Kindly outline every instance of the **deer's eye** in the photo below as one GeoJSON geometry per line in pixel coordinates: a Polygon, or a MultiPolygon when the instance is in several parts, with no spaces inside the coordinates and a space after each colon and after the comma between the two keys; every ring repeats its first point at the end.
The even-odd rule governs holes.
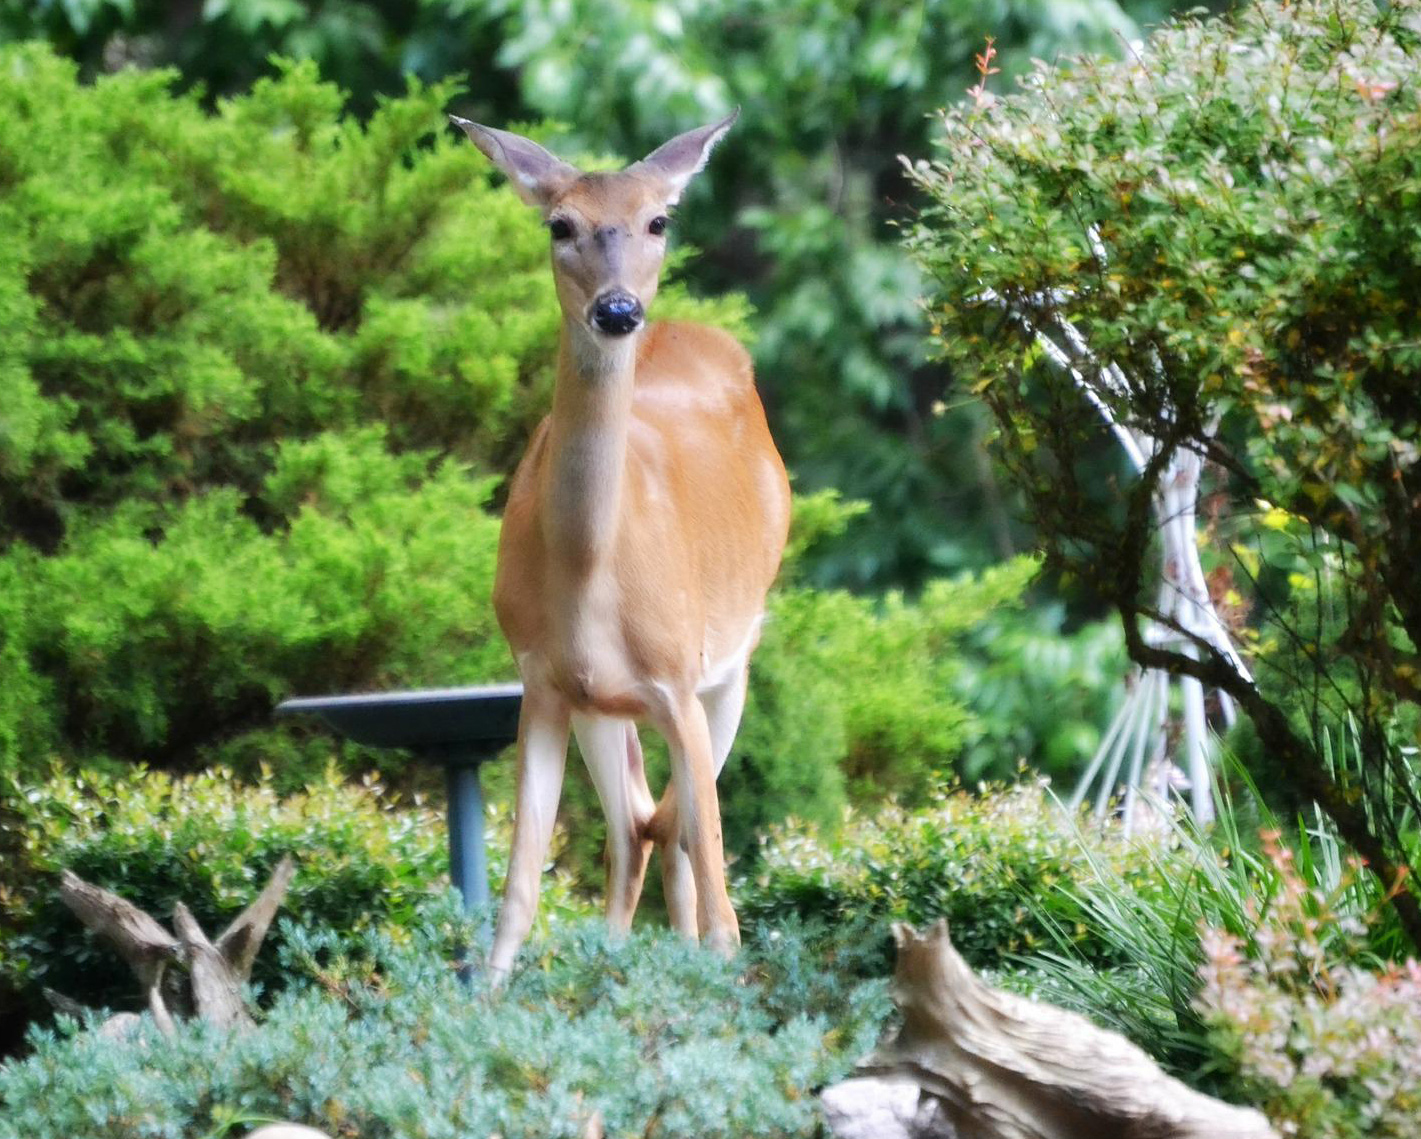
{"type": "Polygon", "coordinates": [[[648,231],[651,235],[658,236],[663,235],[669,224],[669,219],[665,216],[657,216],[648,224],[648,231]]]}
{"type": "Polygon", "coordinates": [[[565,218],[553,218],[548,223],[548,228],[553,241],[561,241],[569,239],[573,232],[571,224],[565,218]]]}

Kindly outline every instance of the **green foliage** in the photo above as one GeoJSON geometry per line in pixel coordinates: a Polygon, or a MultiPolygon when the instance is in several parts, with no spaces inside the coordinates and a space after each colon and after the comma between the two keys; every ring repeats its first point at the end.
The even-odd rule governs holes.
{"type": "Polygon", "coordinates": [[[1039,604],[1025,607],[1002,607],[988,614],[967,633],[957,655],[958,668],[952,691],[972,713],[967,743],[955,767],[966,781],[1011,779],[1016,766],[1023,763],[1067,788],[1079,774],[1083,760],[1095,753],[1128,667],[1118,623],[1097,621],[1067,633],[1063,604],[1039,604]]]}
{"type": "MultiPolygon", "coordinates": [[[[1421,362],[1421,230],[1413,220],[1421,197],[1420,8],[1414,0],[1385,4],[1253,4],[1218,22],[1183,21],[1155,35],[1135,62],[1084,61],[1034,72],[1019,93],[1000,99],[985,91],[942,118],[943,160],[917,165],[917,181],[933,200],[909,244],[939,290],[933,310],[944,356],[997,413],[1001,452],[1056,562],[1118,606],[1132,635],[1153,604],[1148,504],[1178,451],[1207,453],[1221,482],[1209,523],[1221,550],[1212,583],[1240,616],[1251,605],[1262,628],[1248,643],[1260,685],[1234,684],[1268,754],[1305,798],[1320,801],[1379,874],[1407,864],[1405,834],[1421,803],[1409,754],[1417,743],[1421,614],[1413,579],[1421,548],[1414,517],[1421,485],[1416,374],[1421,362]],[[1123,497],[1115,479],[1099,477],[1100,409],[1161,443],[1143,477],[1123,497]],[[1072,375],[1053,365],[1037,334],[1049,338],[1100,397],[1092,408],[1072,375]],[[1328,746],[1350,731],[1360,740],[1358,767],[1328,764],[1328,746]],[[1095,382],[1102,363],[1119,370],[1095,382]]],[[[1231,679],[1227,661],[1161,653],[1152,663],[1231,679]]],[[[1414,943],[1421,944],[1421,903],[1408,889],[1398,896],[1414,943]]]]}
{"type": "Polygon", "coordinates": [[[272,53],[314,61],[323,76],[349,90],[362,117],[404,86],[405,73],[433,83],[454,75],[472,85],[459,111],[498,125],[547,118],[568,124],[580,146],[636,157],[675,134],[742,106],[742,121],[687,202],[677,226],[706,254],[691,270],[700,292],[745,289],[762,312],[757,357],[778,437],[806,490],[835,486],[878,507],[859,526],[816,554],[812,576],[823,583],[915,588],[931,576],[977,566],[1022,546],[981,449],[981,417],[971,408],[935,406],[939,378],[924,363],[919,274],[897,245],[890,225],[906,216],[913,194],[900,172],[897,155],[925,150],[934,111],[959,99],[971,76],[971,53],[984,34],[996,35],[1009,73],[1066,50],[1111,50],[1168,6],[1156,0],[1084,0],[1066,5],[1039,0],[905,0],[869,5],[833,0],[635,0],[425,0],[419,5],[383,0],[254,0],[204,4],[191,20],[175,20],[165,4],[119,0],[74,0],[37,4],[0,0],[0,39],[43,35],[94,74],[130,63],[179,67],[183,81],[219,97],[245,91],[271,68],[272,53]]]}
{"type": "Polygon", "coordinates": [[[168,1042],[149,1031],[142,1047],[114,1049],[67,1025],[59,1034],[37,1033],[31,1057],[0,1068],[0,1137],[124,1139],[133,1135],[197,1135],[240,1115],[277,1117],[374,1139],[406,1135],[578,1136],[594,1111],[601,1112],[608,1133],[680,1136],[812,1136],[819,1126],[811,1089],[840,1076],[871,1043],[886,1013],[885,985],[841,979],[799,939],[783,937],[728,963],[672,935],[636,936],[614,946],[599,925],[571,926],[533,947],[533,960],[498,998],[461,986],[448,964],[455,945],[474,933],[448,909],[428,908],[401,938],[369,936],[356,949],[363,966],[348,968],[340,939],[291,930],[287,962],[303,979],[279,997],[254,1031],[219,1040],[195,1023],[168,1042]],[[792,1007],[803,995],[818,992],[818,1007],[792,1007]]]}
{"type": "MultiPolygon", "coordinates": [[[[242,786],[221,770],[180,778],[138,767],[114,777],[96,773],[60,774],[27,791],[9,822],[16,854],[0,878],[0,984],[17,992],[32,1012],[38,1011],[41,985],[93,1006],[134,1007],[140,1002],[132,976],[110,948],[88,935],[58,897],[59,871],[68,869],[166,921],[175,903],[184,902],[213,937],[256,896],[283,855],[292,855],[298,868],[281,913],[310,928],[328,928],[350,937],[362,930],[411,925],[418,905],[448,888],[446,836],[441,813],[421,803],[399,804],[370,776],[358,784],[343,781],[332,766],[301,793],[280,797],[270,778],[255,786],[242,786]]],[[[488,840],[491,890],[501,885],[508,847],[506,817],[495,817],[488,840]]],[[[558,874],[544,887],[544,918],[586,912],[572,901],[568,880],[558,874]]],[[[286,934],[275,930],[252,978],[270,992],[285,983],[276,963],[286,934]]]]}
{"type": "MultiPolygon", "coordinates": [[[[211,759],[211,749],[238,747],[215,730],[226,721],[265,716],[274,701],[296,689],[332,690],[396,679],[505,675],[510,667],[488,605],[498,524],[483,511],[489,488],[450,462],[432,470],[424,455],[390,455],[380,428],[343,436],[327,435],[280,447],[271,478],[251,505],[291,501],[290,525],[265,535],[234,489],[215,489],[167,511],[161,539],[144,540],[145,511],[136,502],[73,528],[61,552],[46,558],[18,546],[9,559],[21,568],[26,631],[43,653],[62,698],[46,710],[64,717],[62,731],[74,745],[183,766],[211,759]]],[[[297,784],[305,770],[284,772],[287,785],[297,784]]]]}
{"type": "Polygon", "coordinates": [[[786,591],[773,598],[756,667],[755,702],[776,700],[776,713],[747,717],[748,736],[735,747],[753,756],[755,746],[776,746],[773,735],[786,717],[799,717],[842,733],[842,752],[828,754],[843,772],[851,799],[876,803],[888,794],[919,803],[948,776],[976,719],[951,693],[960,670],[958,653],[970,630],[990,614],[1018,603],[1037,567],[1033,559],[1021,558],[976,575],[931,583],[916,602],[891,593],[878,604],[840,591],[786,591]]]}
{"type": "MultiPolygon", "coordinates": [[[[308,65],[292,66],[207,116],[194,99],[170,95],[171,75],[126,72],[83,88],[70,65],[30,46],[5,51],[0,69],[0,222],[8,234],[0,262],[0,516],[0,773],[42,769],[45,756],[136,759],[192,769],[220,759],[249,772],[270,758],[291,787],[324,762],[294,735],[274,736],[263,726],[274,699],[293,693],[499,679],[513,670],[487,606],[498,527],[486,509],[496,474],[509,468],[549,398],[557,318],[543,234],[534,215],[489,179],[481,156],[447,136],[428,144],[452,87],[422,88],[383,104],[365,127],[341,116],[342,96],[308,65]]],[[[673,284],[657,311],[739,325],[743,302],[695,303],[673,284]]]]}
{"type": "Polygon", "coordinates": [[[1026,783],[977,796],[962,790],[939,793],[930,806],[911,811],[894,805],[863,816],[848,813],[834,829],[791,823],[769,830],[754,878],[738,883],[737,898],[743,919],[751,926],[769,926],[794,913],[804,919],[873,930],[879,952],[888,955],[888,922],[899,919],[923,927],[940,917],[947,917],[955,945],[975,968],[1001,969],[1017,955],[1047,947],[1059,932],[1093,969],[1119,964],[1118,948],[1084,920],[1087,912],[1074,891],[1106,874],[1129,896],[1158,892],[1162,879],[1178,872],[1171,852],[1112,836],[1084,838],[1069,818],[1037,785],[1026,783]]]}
{"type": "MultiPolygon", "coordinates": [[[[214,97],[245,92],[257,80],[271,75],[273,56],[314,60],[323,76],[350,91],[362,115],[371,112],[380,97],[402,89],[407,73],[435,81],[460,70],[468,58],[491,57],[497,45],[491,18],[457,13],[456,5],[428,2],[415,4],[396,0],[323,0],[318,5],[295,0],[210,0],[193,9],[178,9],[160,0],[0,0],[0,41],[41,38],[80,63],[86,77],[128,66],[179,68],[187,84],[214,97]]],[[[482,99],[514,99],[514,76],[488,67],[470,75],[482,99]]]]}
{"type": "Polygon", "coordinates": [[[1204,966],[1196,1008],[1209,1028],[1211,1046],[1222,1058],[1230,1089],[1260,1104],[1284,1133],[1306,1139],[1359,1139],[1363,1136],[1409,1137],[1421,1126],[1421,1023],[1414,1014],[1421,1000],[1421,962],[1381,968],[1366,963],[1365,926],[1346,903],[1360,868],[1355,865],[1329,890],[1311,882],[1274,833],[1264,836],[1264,847],[1276,884],[1265,906],[1253,907],[1254,925],[1246,939],[1219,928],[1207,928],[1203,934],[1204,966]]]}

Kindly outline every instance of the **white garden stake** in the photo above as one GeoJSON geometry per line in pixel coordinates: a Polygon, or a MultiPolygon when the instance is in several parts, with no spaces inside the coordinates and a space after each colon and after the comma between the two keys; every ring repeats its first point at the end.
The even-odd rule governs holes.
{"type": "MultiPolygon", "coordinates": [[[[1125,681],[1125,697],[1069,803],[1074,810],[1094,791],[1094,814],[1103,819],[1123,776],[1125,794],[1122,811],[1127,834],[1181,786],[1188,785],[1193,813],[1201,823],[1212,820],[1211,755],[1213,751],[1203,686],[1195,677],[1171,677],[1164,671],[1133,666],[1125,681]],[[1177,714],[1182,723],[1179,752],[1170,755],[1171,724],[1177,714]]],[[[1162,544],[1161,577],[1154,618],[1143,631],[1145,643],[1194,656],[1197,650],[1193,637],[1218,650],[1246,680],[1250,675],[1211,599],[1199,554],[1196,514],[1204,459],[1197,451],[1179,448],[1173,454],[1154,495],[1153,510],[1162,544]]],[[[1010,302],[988,290],[982,298],[1002,305],[1033,337],[1049,361],[1067,374],[1102,416],[1138,472],[1144,471],[1160,445],[1154,437],[1116,418],[1111,402],[1130,389],[1127,376],[1115,363],[1098,361],[1078,329],[1058,313],[1058,294],[1041,294],[1010,302]]],[[[1231,697],[1219,690],[1216,695],[1222,725],[1231,726],[1236,715],[1231,697]]],[[[1097,256],[1104,262],[1104,248],[1092,233],[1097,256]]]]}

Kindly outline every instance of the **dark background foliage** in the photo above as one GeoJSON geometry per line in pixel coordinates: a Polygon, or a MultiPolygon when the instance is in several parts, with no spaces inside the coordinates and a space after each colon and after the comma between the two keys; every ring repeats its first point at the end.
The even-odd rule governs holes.
{"type": "Polygon", "coordinates": [[[944,373],[924,355],[919,273],[898,247],[895,224],[910,216],[917,193],[903,176],[897,156],[927,151],[935,110],[955,102],[972,79],[972,56],[993,35],[1007,75],[1022,71],[1030,60],[1086,49],[1111,52],[1166,10],[1154,0],[1120,6],[1113,0],[1060,4],[1037,0],[905,0],[873,5],[834,0],[587,0],[566,6],[541,0],[426,0],[419,4],[284,0],[214,3],[93,0],[31,4],[9,0],[0,6],[0,37],[43,36],[75,59],[89,78],[128,65],[171,66],[210,103],[273,73],[272,53],[307,59],[350,96],[349,110],[363,119],[414,76],[428,83],[451,77],[462,89],[452,104],[460,113],[495,124],[551,119],[554,143],[571,151],[639,157],[670,135],[742,107],[742,119],[677,219],[678,232],[702,253],[688,273],[695,291],[743,290],[757,307],[755,357],[777,436],[803,491],[833,487],[876,508],[814,554],[805,572],[819,584],[916,588],[933,575],[982,566],[1030,544],[983,448],[986,423],[977,407],[944,398],[944,373]]]}

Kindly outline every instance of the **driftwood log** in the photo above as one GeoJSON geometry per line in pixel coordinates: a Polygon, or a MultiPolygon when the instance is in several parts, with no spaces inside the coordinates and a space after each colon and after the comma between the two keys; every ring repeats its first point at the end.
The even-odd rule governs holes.
{"type": "MultiPolygon", "coordinates": [[[[278,865],[262,893],[212,942],[183,903],[175,906],[172,934],[148,914],[112,892],[93,885],[67,870],[61,874],[60,897],[86,927],[110,943],[134,972],[156,1025],[167,1036],[175,1032],[175,1015],[194,1015],[221,1028],[242,1028],[252,1023],[241,997],[241,987],[249,978],[258,951],[294,875],[294,864],[288,856],[278,865]]],[[[134,1033],[141,1021],[134,1013],[118,1013],[97,1030],[105,1036],[121,1039],[134,1033]]],[[[46,989],[46,994],[59,1012],[79,1017],[85,1010],[74,1001],[46,989]]]]}
{"type": "Polygon", "coordinates": [[[903,1027],[860,1066],[858,1077],[826,1089],[821,1098],[830,1129],[841,1139],[1279,1139],[1264,1117],[1254,1110],[1235,1107],[1196,1092],[1165,1073],[1138,1047],[1070,1012],[992,988],[975,975],[952,945],[942,920],[922,935],[907,925],[894,925],[898,954],[892,995],[903,1016],[903,1027]]]}

